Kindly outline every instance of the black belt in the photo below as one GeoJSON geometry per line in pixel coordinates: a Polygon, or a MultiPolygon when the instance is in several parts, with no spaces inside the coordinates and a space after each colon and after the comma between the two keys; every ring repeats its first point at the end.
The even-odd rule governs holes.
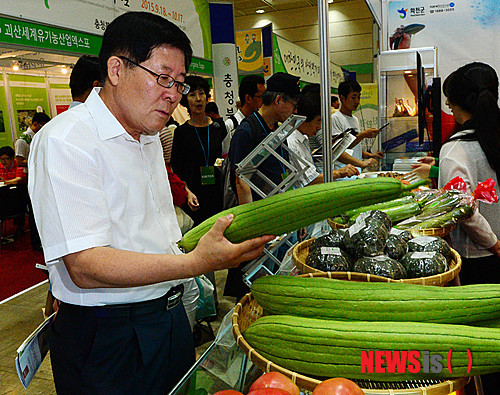
{"type": "Polygon", "coordinates": [[[65,303],[61,303],[60,307],[65,314],[76,314],[89,317],[102,318],[107,318],[130,317],[153,313],[161,311],[169,310],[177,306],[181,301],[184,289],[183,283],[173,287],[162,297],[148,301],[126,304],[121,304],[101,306],[81,306],[65,303]]]}

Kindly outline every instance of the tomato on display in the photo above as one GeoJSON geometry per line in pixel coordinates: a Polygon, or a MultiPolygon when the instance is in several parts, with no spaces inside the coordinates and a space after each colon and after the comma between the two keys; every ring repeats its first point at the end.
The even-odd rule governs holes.
{"type": "Polygon", "coordinates": [[[289,392],[279,388],[261,388],[263,389],[259,389],[249,392],[248,395],[290,395],[290,393],[289,392]]]}
{"type": "Polygon", "coordinates": [[[223,390],[215,393],[212,395],[245,395],[235,390],[223,390]]]}
{"type": "MultiPolygon", "coordinates": [[[[270,372],[265,374],[260,377],[254,382],[250,388],[250,394],[255,395],[259,395],[253,393],[257,390],[264,389],[282,389],[287,393],[291,395],[300,395],[300,391],[298,387],[292,380],[281,373],[277,372],[270,372]]],[[[271,394],[270,392],[265,394],[271,394]]],[[[276,392],[277,395],[280,393],[276,392]]]]}
{"type": "Polygon", "coordinates": [[[333,378],[324,381],[319,384],[313,391],[313,395],[364,395],[364,393],[359,386],[352,381],[344,378],[333,378]]]}

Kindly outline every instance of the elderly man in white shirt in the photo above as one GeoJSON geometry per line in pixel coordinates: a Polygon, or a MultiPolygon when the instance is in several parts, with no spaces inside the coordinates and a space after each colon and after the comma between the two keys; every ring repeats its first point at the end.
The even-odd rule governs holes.
{"type": "Polygon", "coordinates": [[[195,361],[192,335],[181,299],[183,291],[182,280],[204,273],[236,266],[261,254],[263,247],[273,236],[267,236],[237,244],[230,243],[222,234],[232,221],[232,216],[221,217],[190,254],[182,254],[175,246],[181,235],[177,222],[158,134],[189,87],[183,83],[192,55],[189,39],[177,26],[154,14],[143,12],[130,12],[117,17],[106,29],[99,58],[105,79],[103,89],[95,88],[84,103],[58,116],[35,136],[29,162],[30,175],[29,188],[55,298],[62,302],[52,326],[50,340],[52,369],[57,393],[168,393],[195,361]]]}

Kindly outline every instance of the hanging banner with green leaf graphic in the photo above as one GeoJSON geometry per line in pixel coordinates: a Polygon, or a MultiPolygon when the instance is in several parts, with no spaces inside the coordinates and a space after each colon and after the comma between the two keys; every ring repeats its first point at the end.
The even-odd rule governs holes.
{"type": "Polygon", "coordinates": [[[195,56],[208,59],[212,59],[208,4],[208,0],[67,0],[15,0],[15,1],[0,1],[0,14],[73,30],[101,36],[109,23],[119,15],[131,11],[144,11],[159,15],[179,26],[190,38],[195,56]]]}

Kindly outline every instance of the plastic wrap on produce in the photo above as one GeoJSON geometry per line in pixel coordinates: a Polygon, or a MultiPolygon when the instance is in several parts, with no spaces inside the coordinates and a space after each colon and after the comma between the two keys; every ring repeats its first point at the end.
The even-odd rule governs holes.
{"type": "Polygon", "coordinates": [[[369,214],[373,212],[367,212],[357,218],[355,223],[345,233],[344,244],[349,254],[356,258],[368,256],[375,256],[383,254],[384,249],[390,230],[383,222],[382,222],[369,214]]]}
{"type": "Polygon", "coordinates": [[[320,246],[311,250],[308,255],[306,261],[307,265],[322,271],[344,271],[342,272],[350,271],[352,265],[348,255],[338,247],[330,247],[320,246]]]}
{"type": "Polygon", "coordinates": [[[404,239],[394,234],[390,234],[387,241],[384,251],[385,255],[395,260],[399,260],[405,255],[408,249],[407,243],[404,239]]]}
{"type": "Polygon", "coordinates": [[[309,248],[312,250],[316,249],[318,247],[338,247],[343,248],[343,243],[344,233],[338,230],[332,230],[331,232],[325,235],[319,237],[314,240],[309,248]]]}
{"type": "Polygon", "coordinates": [[[448,264],[446,259],[440,252],[425,252],[422,251],[418,252],[409,252],[400,260],[406,271],[409,278],[415,278],[431,276],[443,273],[448,270],[448,264]]]}
{"type": "Polygon", "coordinates": [[[447,242],[442,239],[438,237],[430,236],[421,236],[413,239],[408,242],[408,252],[438,252],[442,254],[448,261],[451,259],[451,249],[447,242]]]}
{"type": "Polygon", "coordinates": [[[357,260],[353,267],[353,271],[361,273],[368,273],[368,274],[381,276],[397,280],[407,278],[407,273],[403,265],[399,262],[385,255],[379,255],[381,256],[369,257],[364,257],[357,260]]]}
{"type": "Polygon", "coordinates": [[[393,227],[390,231],[390,235],[395,235],[407,242],[411,239],[412,239],[412,236],[410,232],[406,230],[402,229],[398,229],[393,227]]]}
{"type": "Polygon", "coordinates": [[[437,189],[433,190],[421,191],[415,195],[417,201],[422,207],[422,212],[418,215],[407,219],[396,225],[398,229],[423,229],[444,227],[455,224],[471,217],[476,209],[476,201],[470,194],[464,193],[454,189],[448,190],[437,189]]]}

